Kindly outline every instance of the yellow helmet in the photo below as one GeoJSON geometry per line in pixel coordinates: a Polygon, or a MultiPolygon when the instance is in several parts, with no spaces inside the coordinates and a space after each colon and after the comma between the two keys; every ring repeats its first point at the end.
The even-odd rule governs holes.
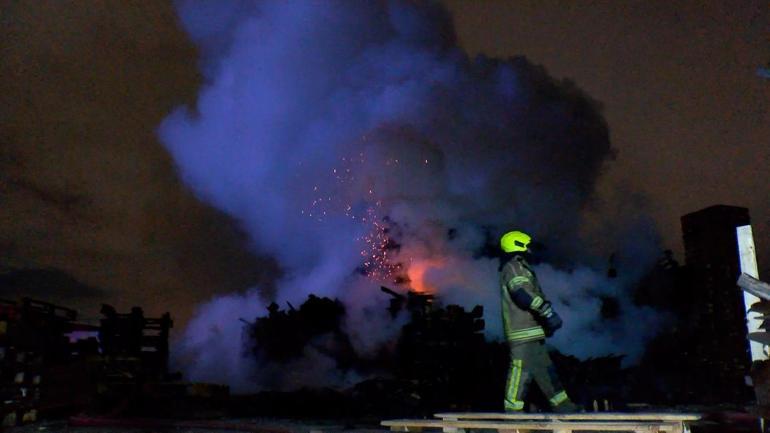
{"type": "Polygon", "coordinates": [[[500,240],[500,245],[503,251],[507,253],[516,252],[523,252],[527,251],[529,243],[531,242],[531,237],[526,233],[519,231],[510,231],[502,236],[500,240]]]}

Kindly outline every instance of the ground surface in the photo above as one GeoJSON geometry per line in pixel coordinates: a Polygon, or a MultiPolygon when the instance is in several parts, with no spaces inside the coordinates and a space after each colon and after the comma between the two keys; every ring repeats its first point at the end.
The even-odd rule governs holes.
{"type": "Polygon", "coordinates": [[[388,433],[387,429],[378,428],[374,425],[346,425],[338,423],[288,420],[266,419],[239,419],[237,420],[221,420],[213,422],[212,427],[163,426],[131,427],[91,427],[71,426],[65,421],[46,421],[19,427],[8,428],[2,431],[10,433],[100,433],[104,432],[115,433],[136,433],[159,432],[188,433],[231,433],[241,431],[252,431],[258,433],[279,433],[283,432],[298,433],[342,432],[349,433],[388,433]],[[228,423],[253,427],[253,429],[234,430],[215,424],[228,423]]]}

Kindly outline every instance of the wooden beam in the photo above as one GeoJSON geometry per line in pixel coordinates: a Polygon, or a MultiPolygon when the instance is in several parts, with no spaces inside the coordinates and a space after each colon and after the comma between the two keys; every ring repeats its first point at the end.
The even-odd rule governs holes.
{"type": "Polygon", "coordinates": [[[741,287],[745,291],[758,297],[762,299],[770,301],[770,284],[761,281],[746,274],[747,273],[742,273],[737,282],[737,285],[741,287]]]}
{"type": "MultiPolygon", "coordinates": [[[[756,251],[751,224],[737,227],[736,228],[736,238],[738,246],[739,261],[740,269],[742,274],[755,279],[759,278],[756,256],[756,251]]],[[[755,333],[760,331],[760,321],[756,318],[760,315],[751,310],[751,306],[761,299],[755,294],[757,293],[744,290],[743,295],[747,329],[749,333],[755,333]]],[[[763,344],[749,339],[751,357],[752,361],[762,361],[768,359],[767,353],[765,353],[763,344]]]]}
{"type": "Polygon", "coordinates": [[[658,421],[654,422],[634,421],[603,421],[599,420],[573,421],[544,420],[516,421],[451,421],[429,420],[388,420],[380,422],[382,426],[393,428],[402,427],[397,431],[415,431],[414,428],[433,428],[442,429],[449,427],[468,429],[489,429],[501,431],[520,430],[555,430],[567,432],[580,431],[603,431],[614,432],[625,431],[639,433],[652,433],[665,432],[678,433],[682,431],[682,423],[675,421],[658,421]]]}
{"type": "Polygon", "coordinates": [[[690,413],[631,413],[609,412],[581,413],[564,414],[552,413],[482,413],[437,413],[434,417],[449,420],[612,420],[635,421],[695,421],[701,419],[701,415],[690,413]]]}

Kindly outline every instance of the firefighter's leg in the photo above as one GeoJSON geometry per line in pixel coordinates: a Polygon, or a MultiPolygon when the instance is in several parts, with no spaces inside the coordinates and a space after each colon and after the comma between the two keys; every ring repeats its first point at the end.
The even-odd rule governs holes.
{"type": "Polygon", "coordinates": [[[576,412],[580,408],[572,402],[566,392],[559,378],[552,361],[548,353],[546,344],[542,341],[537,343],[530,348],[530,355],[532,367],[531,372],[533,379],[548,400],[554,412],[576,412]]]}
{"type": "Polygon", "coordinates": [[[527,387],[531,377],[524,362],[526,357],[526,352],[522,346],[510,345],[510,366],[506,383],[504,403],[504,408],[506,412],[519,412],[524,410],[524,403],[523,398],[527,387]]]}

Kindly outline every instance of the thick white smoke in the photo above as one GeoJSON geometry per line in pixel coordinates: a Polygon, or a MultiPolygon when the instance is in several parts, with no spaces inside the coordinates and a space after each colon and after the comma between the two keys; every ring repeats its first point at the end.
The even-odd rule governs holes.
{"type": "Polygon", "coordinates": [[[251,292],[243,294],[234,294],[217,298],[199,307],[196,315],[188,325],[179,347],[175,348],[176,362],[184,366],[187,376],[199,381],[229,384],[233,392],[247,392],[254,389],[253,385],[256,374],[251,361],[243,356],[242,335],[243,322],[238,319],[253,317],[257,311],[265,311],[265,306],[258,294],[251,292]]]}
{"type": "MultiPolygon", "coordinates": [[[[484,303],[491,334],[500,334],[497,261],[481,254],[489,238],[511,228],[523,228],[547,243],[560,263],[587,261],[575,255],[582,215],[604,163],[612,157],[607,128],[596,104],[569,82],[558,82],[522,58],[503,61],[482,57],[472,60],[456,47],[451,22],[445,11],[434,3],[333,1],[190,1],[177,3],[182,23],[202,51],[202,68],[207,79],[195,108],[180,107],[162,123],[159,132],[186,183],[204,200],[235,217],[249,233],[255,252],[275,257],[285,271],[275,300],[299,303],[310,293],[338,297],[347,303],[350,314],[347,326],[362,353],[393,336],[393,330],[363,311],[381,300],[377,288],[398,273],[410,275],[414,288],[436,290],[449,301],[469,306],[484,303]]],[[[202,308],[188,330],[180,355],[191,363],[186,373],[194,380],[218,380],[233,384],[255,375],[243,362],[237,331],[239,314],[250,320],[265,312],[256,291],[215,300],[202,308]],[[203,349],[213,338],[221,346],[214,352],[241,373],[223,372],[203,349]]],[[[607,289],[594,271],[561,272],[545,266],[543,280],[566,299],[572,296],[566,287],[580,286],[574,302],[557,304],[569,323],[556,343],[585,355],[619,351],[644,340],[621,321],[614,330],[582,333],[597,321],[596,300],[585,294],[607,289]]]]}

